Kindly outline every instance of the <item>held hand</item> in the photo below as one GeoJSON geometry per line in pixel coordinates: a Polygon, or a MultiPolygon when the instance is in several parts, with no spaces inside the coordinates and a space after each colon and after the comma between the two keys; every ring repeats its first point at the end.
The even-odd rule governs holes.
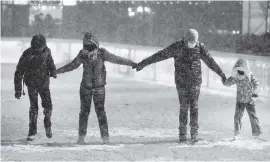
{"type": "Polygon", "coordinates": [[[257,98],[258,96],[258,94],[252,94],[252,97],[257,98]]]}
{"type": "Polygon", "coordinates": [[[50,77],[57,78],[57,74],[55,72],[54,74],[50,73],[50,77]]]}
{"type": "Polygon", "coordinates": [[[224,83],[225,85],[225,83],[227,79],[224,73],[221,77],[223,85],[224,83]]]}
{"type": "Polygon", "coordinates": [[[15,91],[15,97],[16,99],[20,99],[20,98],[22,94],[20,91],[15,91]]]}
{"type": "Polygon", "coordinates": [[[137,66],[136,71],[138,71],[142,70],[145,66],[142,65],[142,63],[138,63],[137,66]]]}
{"type": "Polygon", "coordinates": [[[136,69],[137,67],[137,63],[133,63],[132,68],[132,69],[136,69]]]}

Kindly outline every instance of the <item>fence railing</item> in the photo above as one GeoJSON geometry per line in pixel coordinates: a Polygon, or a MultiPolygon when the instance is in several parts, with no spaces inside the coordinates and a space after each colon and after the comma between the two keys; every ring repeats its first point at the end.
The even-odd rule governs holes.
{"type": "MultiPolygon", "coordinates": [[[[233,67],[238,58],[243,58],[249,61],[251,66],[251,69],[260,83],[260,95],[263,96],[270,97],[270,57],[256,56],[236,54],[214,51],[210,51],[211,54],[227,76],[230,76],[233,67]]],[[[169,59],[149,66],[139,72],[135,72],[129,67],[107,63],[106,62],[106,67],[109,74],[117,74],[137,78],[135,79],[145,80],[174,85],[174,65],[173,59],[169,59]]],[[[48,38],[47,43],[52,52],[52,55],[56,64],[68,62],[76,56],[82,47],[82,40],[71,40],[49,39],[48,38]]],[[[161,47],[151,47],[122,44],[115,44],[103,42],[100,42],[100,45],[112,53],[124,57],[131,59],[136,62],[138,62],[147,57],[162,49],[161,47]]],[[[1,38],[1,63],[17,63],[23,51],[30,46],[30,38],[1,38]]],[[[223,89],[221,88],[232,89],[236,87],[227,88],[223,86],[219,76],[212,71],[202,62],[203,86],[213,89],[223,89]]]]}

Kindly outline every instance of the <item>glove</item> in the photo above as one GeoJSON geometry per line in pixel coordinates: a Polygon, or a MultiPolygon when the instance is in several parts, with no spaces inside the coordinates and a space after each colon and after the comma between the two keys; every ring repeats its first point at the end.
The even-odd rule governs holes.
{"type": "Polygon", "coordinates": [[[252,97],[257,98],[258,96],[258,94],[252,94],[252,97]]]}
{"type": "Polygon", "coordinates": [[[20,91],[15,91],[15,97],[16,99],[20,99],[20,98],[22,94],[20,91]]]}
{"type": "Polygon", "coordinates": [[[222,83],[225,84],[227,78],[226,77],[224,73],[221,75],[222,83]]]}
{"type": "Polygon", "coordinates": [[[146,66],[142,65],[142,63],[138,63],[137,66],[136,71],[139,71],[141,70],[146,66]]]}
{"type": "Polygon", "coordinates": [[[57,78],[57,77],[56,73],[50,73],[50,77],[57,78]]]}
{"type": "Polygon", "coordinates": [[[137,67],[137,63],[135,63],[132,65],[132,69],[136,69],[137,67]]]}

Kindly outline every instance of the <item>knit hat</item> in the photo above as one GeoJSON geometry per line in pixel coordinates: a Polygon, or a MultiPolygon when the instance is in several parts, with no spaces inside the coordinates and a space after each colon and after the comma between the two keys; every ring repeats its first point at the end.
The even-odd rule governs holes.
{"type": "Polygon", "coordinates": [[[44,36],[40,34],[38,35],[33,36],[32,40],[31,41],[31,49],[32,47],[35,51],[36,50],[46,47],[46,40],[44,36]]]}
{"type": "Polygon", "coordinates": [[[194,43],[198,42],[198,38],[199,36],[198,32],[194,29],[189,29],[188,33],[186,34],[185,39],[187,42],[191,42],[194,43]]]}

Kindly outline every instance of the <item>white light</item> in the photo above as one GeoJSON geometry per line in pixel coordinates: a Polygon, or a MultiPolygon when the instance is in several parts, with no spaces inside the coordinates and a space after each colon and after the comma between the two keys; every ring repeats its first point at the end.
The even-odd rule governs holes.
{"type": "Polygon", "coordinates": [[[48,8],[46,6],[42,6],[41,8],[42,10],[46,10],[48,8]]]}
{"type": "Polygon", "coordinates": [[[232,33],[235,34],[236,34],[236,31],[233,30],[232,33]]]}
{"type": "Polygon", "coordinates": [[[195,4],[196,5],[198,5],[197,1],[195,4]]]}
{"type": "Polygon", "coordinates": [[[63,5],[66,6],[75,6],[77,2],[75,1],[77,0],[63,0],[63,5]]]}
{"type": "Polygon", "coordinates": [[[132,8],[130,6],[128,9],[128,12],[132,12],[132,8]]]}
{"type": "Polygon", "coordinates": [[[140,5],[137,9],[138,14],[139,13],[142,13],[143,11],[143,9],[140,5]]]}
{"type": "Polygon", "coordinates": [[[160,2],[157,2],[158,5],[160,2]]]}
{"type": "Polygon", "coordinates": [[[121,0],[119,0],[119,3],[121,3],[121,0]]]}
{"type": "Polygon", "coordinates": [[[177,1],[177,4],[179,4],[179,1],[177,1]]]}
{"type": "Polygon", "coordinates": [[[173,4],[173,2],[170,2],[170,4],[173,4]]]}
{"type": "Polygon", "coordinates": [[[238,34],[240,34],[240,31],[235,32],[238,34]]]}
{"type": "Polygon", "coordinates": [[[191,3],[193,2],[189,2],[189,5],[193,4],[191,3]]]}
{"type": "Polygon", "coordinates": [[[56,6],[53,6],[53,9],[56,9],[56,6]]]}
{"type": "Polygon", "coordinates": [[[166,2],[164,2],[164,5],[166,5],[166,2]]]}
{"type": "Polygon", "coordinates": [[[211,3],[211,1],[208,1],[208,3],[211,3]]]}
{"type": "Polygon", "coordinates": [[[108,3],[108,1],[105,2],[108,3]]]}
{"type": "Polygon", "coordinates": [[[129,17],[131,17],[135,16],[135,12],[130,12],[128,13],[129,17]]]}
{"type": "Polygon", "coordinates": [[[146,13],[150,13],[151,11],[152,10],[148,7],[145,7],[144,10],[146,13]]]}
{"type": "Polygon", "coordinates": [[[91,2],[94,4],[95,4],[95,1],[91,2]]]}
{"type": "Polygon", "coordinates": [[[132,1],[132,4],[134,4],[134,1],[132,1]]]}
{"type": "Polygon", "coordinates": [[[63,6],[61,6],[61,9],[63,9],[63,6]]]}

